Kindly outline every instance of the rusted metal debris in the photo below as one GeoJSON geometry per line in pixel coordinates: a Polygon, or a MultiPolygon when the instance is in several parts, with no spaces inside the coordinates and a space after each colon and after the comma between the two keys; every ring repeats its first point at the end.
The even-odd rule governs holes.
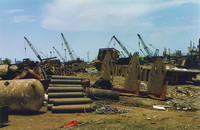
{"type": "Polygon", "coordinates": [[[90,98],[99,100],[100,99],[108,99],[119,100],[119,93],[111,90],[100,89],[96,88],[91,88],[93,87],[89,88],[90,87],[86,88],[86,91],[89,98],[90,96],[90,98]]]}
{"type": "Polygon", "coordinates": [[[27,68],[25,68],[19,75],[14,78],[14,80],[20,79],[29,78],[41,79],[41,77],[32,70],[27,68]]]}
{"type": "Polygon", "coordinates": [[[161,100],[165,100],[166,96],[166,82],[164,81],[165,77],[165,66],[161,58],[158,58],[156,62],[153,65],[149,74],[148,79],[147,91],[140,91],[140,86],[141,74],[140,65],[137,61],[137,56],[133,56],[135,57],[132,57],[131,62],[129,66],[129,70],[126,77],[124,89],[114,88],[114,90],[122,92],[119,94],[121,95],[132,96],[149,97],[161,100]]]}
{"type": "Polygon", "coordinates": [[[48,110],[50,110],[54,113],[68,112],[86,112],[93,111],[92,104],[92,100],[86,97],[86,93],[84,87],[83,79],[78,77],[61,76],[57,75],[53,75],[52,77],[51,75],[51,83],[49,84],[48,93],[48,110]]]}
{"type": "Polygon", "coordinates": [[[66,98],[64,99],[60,98],[53,98],[49,100],[50,103],[54,103],[54,105],[65,105],[80,104],[86,104],[94,102],[91,100],[93,99],[87,98],[66,98]]]}
{"type": "Polygon", "coordinates": [[[101,77],[104,77],[102,78],[107,79],[113,81],[113,64],[111,59],[111,55],[110,55],[109,51],[107,51],[102,64],[101,67],[101,77]]]}
{"type": "Polygon", "coordinates": [[[125,75],[125,79],[124,88],[130,90],[132,90],[134,93],[135,94],[138,96],[139,96],[140,79],[141,75],[140,64],[138,58],[138,57],[139,56],[136,55],[132,56],[130,63],[129,63],[127,75],[125,75]]]}
{"type": "Polygon", "coordinates": [[[95,110],[95,106],[94,106],[91,104],[77,104],[79,105],[75,104],[77,105],[66,105],[52,106],[52,112],[55,113],[69,113],[84,112],[90,112],[95,110]]]}
{"type": "MultiPolygon", "coordinates": [[[[198,70],[183,69],[179,68],[166,68],[166,71],[165,80],[168,81],[168,84],[178,85],[181,84],[186,84],[188,82],[193,82],[193,78],[196,78],[196,75],[199,74],[200,74],[200,71],[198,70]]],[[[114,68],[114,75],[117,76],[125,76],[127,74],[128,70],[128,65],[115,65],[114,68]]],[[[141,81],[148,81],[148,77],[152,66],[148,65],[148,66],[141,65],[141,81]]]]}
{"type": "Polygon", "coordinates": [[[8,106],[10,111],[37,111],[42,107],[44,99],[44,88],[43,86],[38,80],[34,79],[21,79],[19,80],[6,80],[0,81],[0,106],[8,106]]]}
{"type": "Polygon", "coordinates": [[[153,98],[161,99],[165,99],[166,93],[166,83],[164,81],[166,72],[165,65],[160,57],[158,57],[156,61],[153,65],[149,74],[148,82],[147,86],[148,92],[149,94],[147,95],[153,98]]]}
{"type": "Polygon", "coordinates": [[[100,77],[102,78],[100,78],[92,85],[91,86],[95,88],[103,89],[112,90],[113,89],[113,85],[111,81],[107,79],[100,77]]]}

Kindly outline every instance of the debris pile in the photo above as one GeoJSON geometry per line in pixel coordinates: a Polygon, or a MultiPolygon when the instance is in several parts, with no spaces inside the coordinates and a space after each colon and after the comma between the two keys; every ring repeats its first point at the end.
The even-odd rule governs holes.
{"type": "Polygon", "coordinates": [[[173,91],[168,94],[168,97],[172,98],[168,103],[173,105],[174,107],[174,109],[178,110],[191,111],[200,110],[200,103],[199,105],[200,99],[200,88],[198,87],[188,85],[184,86],[185,85],[181,86],[177,86],[173,91]]]}
{"type": "Polygon", "coordinates": [[[97,114],[115,114],[128,113],[129,111],[125,109],[115,108],[111,106],[100,106],[102,107],[98,107],[94,113],[97,114]]]}

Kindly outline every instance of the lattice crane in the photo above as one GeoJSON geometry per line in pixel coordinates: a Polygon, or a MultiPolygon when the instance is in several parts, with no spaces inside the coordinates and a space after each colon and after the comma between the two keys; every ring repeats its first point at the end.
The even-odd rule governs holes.
{"type": "Polygon", "coordinates": [[[30,42],[25,36],[24,39],[25,39],[32,50],[41,62],[42,62],[42,58],[41,57],[33,46],[30,42]]]}
{"type": "Polygon", "coordinates": [[[65,58],[63,58],[63,57],[55,47],[53,47],[53,48],[59,56],[63,61],[63,62],[67,62],[65,60],[65,58]]]}
{"type": "MultiPolygon", "coordinates": [[[[111,38],[110,42],[114,39],[115,39],[120,46],[129,57],[131,56],[131,52],[130,54],[129,52],[126,48],[115,36],[115,35],[111,38]]],[[[109,43],[109,44],[110,44],[111,43],[109,43]]]]}
{"type": "Polygon", "coordinates": [[[149,49],[139,34],[136,35],[139,37],[139,38],[144,49],[147,54],[148,57],[152,57],[153,56],[153,52],[149,49]]]}
{"type": "Polygon", "coordinates": [[[77,55],[73,52],[72,51],[70,48],[69,44],[68,43],[63,34],[62,32],[61,35],[67,48],[69,54],[72,61],[76,59],[73,57],[77,55]]]}

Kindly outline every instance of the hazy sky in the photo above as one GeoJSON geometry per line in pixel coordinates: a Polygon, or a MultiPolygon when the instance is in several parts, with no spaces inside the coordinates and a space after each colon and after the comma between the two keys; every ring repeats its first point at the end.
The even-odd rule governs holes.
{"type": "MultiPolygon", "coordinates": [[[[161,55],[164,47],[171,48],[171,52],[177,50],[181,50],[186,53],[191,40],[196,46],[200,37],[200,0],[0,0],[0,57],[21,60],[24,58],[30,58],[33,60],[37,60],[37,58],[24,39],[24,35],[38,50],[39,54],[45,58],[50,57],[50,51],[53,51],[53,45],[57,48],[64,57],[65,54],[61,45],[64,41],[59,33],[63,33],[68,42],[78,57],[83,58],[87,61],[87,52],[89,52],[90,60],[92,60],[97,56],[99,48],[103,48],[108,46],[111,37],[115,35],[128,50],[133,53],[139,50],[137,33],[141,35],[147,45],[151,44],[160,50],[161,55]]],[[[110,47],[114,46],[121,51],[119,46],[113,42],[110,47]]],[[[53,56],[57,56],[57,54],[53,52],[53,56]]],[[[149,47],[153,52],[154,48],[149,47]]],[[[70,58],[67,52],[68,61],[70,58]]]]}

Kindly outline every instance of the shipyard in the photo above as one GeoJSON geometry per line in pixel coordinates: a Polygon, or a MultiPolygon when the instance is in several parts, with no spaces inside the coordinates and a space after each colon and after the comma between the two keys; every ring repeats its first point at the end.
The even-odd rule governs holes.
{"type": "Polygon", "coordinates": [[[196,0],[187,1],[183,0],[178,1],[174,0],[170,1],[158,0],[147,1],[143,0],[111,1],[74,0],[20,1],[4,0],[0,2],[0,23],[0,129],[5,130],[82,130],[102,130],[106,129],[129,130],[147,130],[174,129],[195,130],[200,129],[200,27],[199,19],[200,11],[200,2],[196,0]]]}

